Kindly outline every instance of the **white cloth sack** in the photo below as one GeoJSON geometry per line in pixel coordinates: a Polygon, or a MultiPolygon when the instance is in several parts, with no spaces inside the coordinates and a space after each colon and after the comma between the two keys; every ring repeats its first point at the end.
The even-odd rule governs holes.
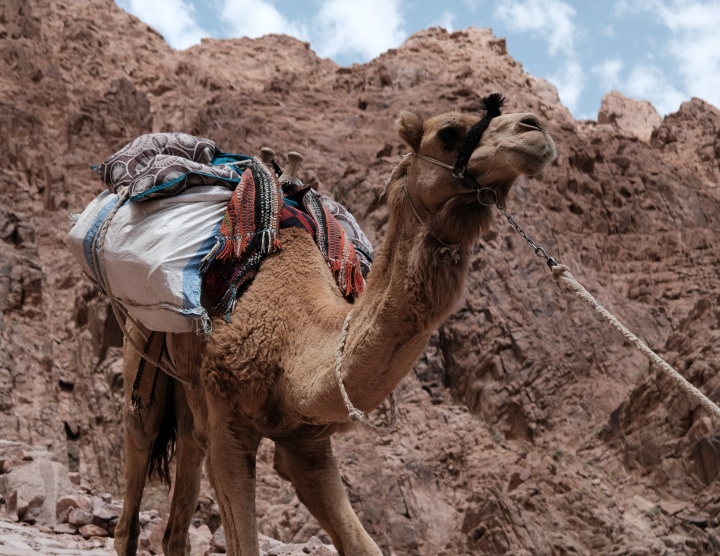
{"type": "MultiPolygon", "coordinates": [[[[197,267],[214,246],[223,214],[232,194],[232,190],[219,186],[198,186],[180,195],[144,202],[126,202],[117,212],[110,223],[103,246],[104,272],[107,276],[110,292],[125,308],[132,318],[154,331],[182,333],[206,328],[209,322],[207,313],[200,303],[201,279],[197,267]]],[[[117,196],[106,191],[94,199],[79,217],[69,236],[71,249],[80,262],[86,274],[99,285],[104,282],[98,278],[93,262],[93,243],[105,218],[119,200],[117,196]]],[[[100,261],[98,244],[95,257],[100,261]]]]}

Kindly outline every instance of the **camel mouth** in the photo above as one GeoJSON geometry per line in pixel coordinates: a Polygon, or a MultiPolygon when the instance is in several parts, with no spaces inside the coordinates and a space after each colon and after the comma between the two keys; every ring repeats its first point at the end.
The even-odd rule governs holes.
{"type": "Polygon", "coordinates": [[[513,141],[508,144],[501,146],[498,150],[503,153],[510,164],[522,175],[533,176],[538,174],[550,163],[556,158],[557,154],[554,142],[547,132],[538,128],[531,131],[526,131],[521,135],[521,140],[513,141]]]}
{"type": "Polygon", "coordinates": [[[508,146],[503,150],[514,151],[527,155],[532,158],[533,157],[543,160],[550,157],[554,158],[554,153],[551,149],[550,144],[546,142],[541,145],[537,145],[532,143],[528,144],[523,144],[508,146]]]}
{"type": "Polygon", "coordinates": [[[555,157],[555,147],[554,142],[547,132],[537,128],[525,132],[513,139],[498,148],[501,150],[516,150],[527,154],[531,156],[546,157],[555,157]]]}

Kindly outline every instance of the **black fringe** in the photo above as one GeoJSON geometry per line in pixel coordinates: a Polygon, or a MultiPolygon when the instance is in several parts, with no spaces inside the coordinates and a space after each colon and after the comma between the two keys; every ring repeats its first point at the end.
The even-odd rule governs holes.
{"type": "Polygon", "coordinates": [[[152,478],[156,474],[161,481],[170,487],[171,481],[169,469],[169,465],[175,453],[176,441],[176,414],[174,398],[174,379],[168,377],[168,385],[166,395],[165,406],[159,432],[152,446],[150,462],[148,472],[148,477],[152,478]]]}
{"type": "Polygon", "coordinates": [[[502,114],[502,108],[505,102],[505,98],[499,93],[493,93],[482,99],[483,104],[483,108],[487,111],[487,115],[492,118],[496,117],[502,114]]]}
{"type": "Polygon", "coordinates": [[[470,128],[460,148],[455,162],[453,171],[455,174],[462,175],[466,168],[472,153],[478,145],[483,134],[490,124],[491,120],[496,117],[502,114],[501,109],[505,101],[504,97],[498,93],[493,93],[482,99],[485,111],[487,111],[485,117],[470,128]]]}

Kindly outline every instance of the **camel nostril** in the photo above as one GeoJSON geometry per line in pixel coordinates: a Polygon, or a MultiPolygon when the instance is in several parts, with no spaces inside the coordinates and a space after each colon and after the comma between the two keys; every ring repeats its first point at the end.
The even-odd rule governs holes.
{"type": "Polygon", "coordinates": [[[545,128],[541,121],[537,117],[532,115],[528,115],[523,117],[517,124],[524,128],[530,128],[526,130],[541,131],[545,132],[545,128]]]}

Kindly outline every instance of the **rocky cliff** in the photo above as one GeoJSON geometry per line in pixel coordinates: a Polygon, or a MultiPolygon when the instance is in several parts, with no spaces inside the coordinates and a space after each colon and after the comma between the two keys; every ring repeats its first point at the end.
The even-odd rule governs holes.
{"type": "MultiPolygon", "coordinates": [[[[538,177],[517,182],[507,207],[522,226],[574,274],[605,306],[716,402],[720,402],[720,312],[720,110],[696,98],[662,120],[650,106],[612,93],[605,100],[597,121],[574,121],[551,84],[527,74],[490,30],[423,31],[369,63],[346,68],[317,57],[306,43],[275,35],[256,40],[208,40],[183,52],[173,51],[154,31],[107,0],[6,0],[0,7],[0,319],[0,438],[42,447],[96,491],[121,495],[122,438],[119,420],[122,386],[120,351],[122,337],[105,304],[87,284],[66,245],[70,214],[78,212],[104,188],[89,168],[141,133],[177,130],[211,138],[225,151],[255,153],[263,146],[305,154],[300,178],[348,205],[375,243],[380,242],[388,212],[379,194],[404,149],[391,124],[401,109],[430,115],[451,109],[478,111],[481,97],[496,90],[508,97],[508,111],[532,111],[547,120],[560,154],[556,162],[538,177]]],[[[365,526],[390,554],[705,554],[720,551],[717,425],[696,403],[686,399],[640,355],[588,309],[559,289],[540,260],[500,215],[475,252],[465,300],[435,336],[414,371],[400,386],[401,428],[385,438],[358,430],[336,439],[334,447],[353,503],[365,526]]],[[[257,501],[260,531],[285,543],[327,538],[286,484],[271,471],[272,445],[262,444],[257,501]]],[[[218,524],[210,489],[206,489],[198,514],[213,531],[218,524]]],[[[164,491],[149,492],[147,507],[166,508],[164,491]]]]}

